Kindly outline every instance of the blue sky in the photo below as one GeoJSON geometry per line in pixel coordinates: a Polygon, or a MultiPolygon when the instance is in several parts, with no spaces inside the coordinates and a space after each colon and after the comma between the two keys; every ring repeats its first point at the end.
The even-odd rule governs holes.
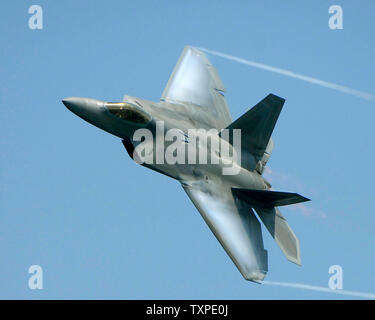
{"type": "MultiPolygon", "coordinates": [[[[125,94],[157,101],[183,48],[187,44],[210,49],[289,70],[375,94],[375,44],[373,40],[375,2],[366,1],[264,1],[1,1],[0,38],[0,253],[0,298],[47,299],[108,299],[341,299],[350,297],[285,287],[257,285],[244,280],[208,228],[177,182],[134,163],[128,156],[119,139],[86,123],[68,111],[60,101],[66,96],[81,96],[119,102],[125,94]],[[333,4],[341,4],[344,14],[344,30],[328,29],[328,7],[333,4]],[[44,290],[28,289],[28,267],[35,264],[42,266],[44,273],[44,290]],[[33,3],[43,7],[43,30],[30,30],[28,9],[33,3]]],[[[329,265],[339,264],[344,270],[344,290],[375,292],[375,229],[373,188],[375,153],[373,149],[375,106],[373,102],[294,79],[243,65],[214,56],[210,56],[227,90],[226,97],[234,120],[271,92],[286,98],[286,103],[274,132],[275,147],[270,162],[273,189],[299,192],[313,200],[302,207],[287,207],[282,210],[301,242],[302,267],[295,266],[286,260],[268,233],[264,232],[264,240],[269,256],[268,280],[327,286],[329,265]]]]}

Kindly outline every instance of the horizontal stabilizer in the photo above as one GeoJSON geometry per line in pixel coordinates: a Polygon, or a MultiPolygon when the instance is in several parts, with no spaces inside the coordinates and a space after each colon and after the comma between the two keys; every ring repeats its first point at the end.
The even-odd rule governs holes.
{"type": "Polygon", "coordinates": [[[304,197],[296,193],[282,192],[261,190],[257,190],[237,188],[232,188],[232,192],[255,208],[259,207],[264,208],[269,208],[293,204],[301,202],[309,201],[310,199],[304,197]]]}

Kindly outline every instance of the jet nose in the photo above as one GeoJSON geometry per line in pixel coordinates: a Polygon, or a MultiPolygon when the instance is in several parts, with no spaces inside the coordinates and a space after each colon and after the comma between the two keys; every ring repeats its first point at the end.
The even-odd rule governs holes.
{"type": "Polygon", "coordinates": [[[97,100],[95,99],[76,97],[67,97],[69,98],[64,98],[62,101],[65,106],[72,112],[81,117],[90,116],[88,115],[96,113],[99,111],[104,107],[104,101],[97,100]]]}
{"type": "Polygon", "coordinates": [[[71,97],[69,98],[64,98],[62,101],[65,106],[66,106],[71,112],[73,108],[74,109],[77,104],[79,104],[79,100],[81,99],[77,98],[71,97]]]}
{"type": "Polygon", "coordinates": [[[81,109],[82,109],[86,107],[86,103],[85,98],[73,97],[67,97],[69,98],[64,98],[62,101],[65,106],[71,111],[75,113],[81,109]]]}

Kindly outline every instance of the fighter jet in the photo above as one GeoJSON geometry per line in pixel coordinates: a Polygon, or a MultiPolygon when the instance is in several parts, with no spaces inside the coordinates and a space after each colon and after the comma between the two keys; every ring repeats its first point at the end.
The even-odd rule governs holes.
{"type": "Polygon", "coordinates": [[[154,102],[125,95],[122,102],[109,102],[88,98],[70,97],[62,100],[63,104],[72,112],[88,122],[120,138],[127,152],[137,163],[177,180],[189,197],[214,235],[245,279],[259,283],[264,279],[268,269],[268,255],[264,247],[260,219],[288,260],[296,264],[301,265],[299,241],[280,211],[278,207],[310,200],[296,193],[272,191],[270,184],[262,175],[274,145],[271,136],[285,100],[271,93],[239,118],[232,121],[224,95],[225,89],[216,70],[202,51],[186,45],[166,85],[159,102],[154,102]],[[200,154],[207,155],[206,159],[196,159],[200,154]]]}

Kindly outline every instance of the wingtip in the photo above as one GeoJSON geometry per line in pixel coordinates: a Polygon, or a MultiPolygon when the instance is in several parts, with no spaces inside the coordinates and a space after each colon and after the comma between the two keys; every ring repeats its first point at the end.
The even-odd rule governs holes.
{"type": "Polygon", "coordinates": [[[203,53],[204,49],[203,48],[197,47],[190,45],[186,45],[184,49],[186,50],[190,50],[196,54],[199,55],[204,55],[204,51],[203,53]]]}
{"type": "Polygon", "coordinates": [[[300,257],[294,258],[296,257],[291,258],[293,257],[287,257],[288,261],[289,261],[301,267],[302,267],[301,257],[300,259],[300,257]]]}
{"type": "Polygon", "coordinates": [[[304,202],[311,201],[311,199],[306,197],[299,194],[297,194],[301,199],[302,200],[299,202],[304,202]]]}
{"type": "Polygon", "coordinates": [[[286,99],[283,98],[279,96],[272,93],[271,93],[266,97],[280,102],[281,103],[285,103],[286,99]]]}

